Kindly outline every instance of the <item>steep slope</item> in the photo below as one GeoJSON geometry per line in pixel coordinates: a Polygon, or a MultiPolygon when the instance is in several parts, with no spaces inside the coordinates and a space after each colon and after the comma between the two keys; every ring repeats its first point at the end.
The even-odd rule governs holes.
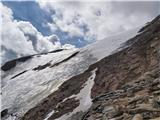
{"type": "Polygon", "coordinates": [[[33,107],[43,99],[53,92],[57,90],[60,85],[65,81],[74,76],[84,72],[90,65],[110,54],[114,51],[121,46],[121,44],[137,34],[138,29],[133,29],[135,30],[128,31],[97,42],[94,44],[81,49],[62,49],[45,53],[28,56],[20,58],[10,61],[6,63],[1,67],[2,87],[2,113],[8,113],[3,119],[13,119],[23,115],[26,112],[33,107]],[[97,56],[97,54],[100,55],[101,56],[97,56]]]}
{"type": "Polygon", "coordinates": [[[21,119],[24,120],[65,120],[87,120],[108,120],[106,119],[115,120],[129,120],[131,119],[136,120],[149,119],[153,118],[160,117],[160,97],[159,93],[160,87],[160,52],[160,15],[151,22],[140,30],[138,35],[127,41],[126,45],[127,46],[115,53],[106,57],[92,65],[84,72],[66,81],[54,92],[42,101],[35,107],[29,110],[21,119]]]}
{"type": "Polygon", "coordinates": [[[69,49],[67,50],[59,50],[48,53],[41,54],[29,56],[13,60],[8,62],[1,67],[2,71],[1,78],[2,76],[2,110],[7,110],[9,116],[7,116],[3,119],[5,119],[10,116],[12,120],[15,116],[20,116],[34,106],[44,98],[46,97],[53,92],[58,89],[58,88],[63,82],[71,77],[83,72],[83,71],[87,69],[90,63],[94,63],[92,62],[96,60],[88,53],[80,54],[78,49],[69,49]],[[10,114],[14,114],[11,117],[10,114]]]}
{"type": "MultiPolygon", "coordinates": [[[[99,108],[95,108],[96,105],[103,108],[108,105],[103,104],[110,92],[113,97],[109,98],[114,100],[122,94],[123,94],[122,90],[126,90],[125,84],[132,82],[136,85],[138,84],[133,82],[138,80],[143,76],[147,75],[148,72],[153,73],[155,83],[159,84],[155,79],[159,77],[159,73],[155,72],[159,70],[159,60],[160,24],[160,16],[141,29],[137,34],[138,28],[100,41],[83,49],[74,49],[54,51],[53,52],[29,56],[8,62],[1,67],[2,71],[2,119],[42,120],[55,120],[53,119],[63,120],[96,119],[102,119],[103,113],[98,112],[99,108]],[[121,46],[126,40],[127,42],[121,46]],[[100,118],[95,117],[100,116],[100,118]]],[[[143,88],[147,88],[145,84],[143,88]]],[[[124,95],[128,95],[128,91],[124,95]]],[[[112,103],[107,104],[112,106],[112,103]]],[[[133,94],[134,92],[129,90],[133,94]]]]}
{"type": "Polygon", "coordinates": [[[95,83],[92,89],[92,94],[93,102],[92,106],[87,113],[83,115],[82,120],[124,120],[139,120],[160,119],[160,96],[159,92],[160,88],[160,16],[156,17],[151,23],[144,27],[140,31],[141,33],[127,42],[129,47],[108,57],[103,59],[99,62],[93,65],[92,68],[96,67],[98,70],[96,74],[95,83]]]}

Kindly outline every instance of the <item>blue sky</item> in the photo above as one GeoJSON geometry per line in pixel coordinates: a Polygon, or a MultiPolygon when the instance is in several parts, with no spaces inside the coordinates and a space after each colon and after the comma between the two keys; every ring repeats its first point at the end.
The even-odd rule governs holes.
{"type": "MultiPolygon", "coordinates": [[[[71,37],[68,36],[67,32],[64,32],[60,30],[58,30],[54,32],[50,31],[49,26],[44,25],[47,24],[49,22],[53,22],[51,16],[51,14],[55,14],[54,10],[53,9],[52,13],[48,12],[41,8],[40,7],[38,3],[33,1],[25,1],[21,2],[15,1],[6,1],[2,3],[13,10],[13,15],[14,19],[21,21],[28,21],[40,32],[45,36],[48,35],[55,34],[60,38],[61,42],[61,44],[66,44],[66,43],[75,45],[77,47],[82,47],[89,43],[88,41],[84,41],[86,40],[82,37],[77,36],[71,37]],[[75,39],[78,39],[76,42],[75,39]]],[[[83,29],[86,30],[85,26],[84,25],[83,29]]],[[[93,42],[92,40],[91,42],[93,42]]]]}
{"type": "Polygon", "coordinates": [[[107,2],[103,1],[99,2],[82,2],[78,1],[62,2],[64,1],[59,2],[55,0],[54,2],[48,1],[44,1],[41,0],[37,1],[3,1],[0,5],[2,17],[2,40],[1,49],[2,47],[1,57],[2,63],[12,59],[23,56],[42,52],[46,51],[50,51],[61,47],[65,44],[69,44],[79,48],[79,47],[83,47],[98,40],[100,40],[127,30],[135,28],[137,26],[142,26],[146,23],[150,21],[155,17],[160,14],[160,2],[156,1],[152,2],[151,1],[123,2],[117,2],[113,1],[107,2]]]}

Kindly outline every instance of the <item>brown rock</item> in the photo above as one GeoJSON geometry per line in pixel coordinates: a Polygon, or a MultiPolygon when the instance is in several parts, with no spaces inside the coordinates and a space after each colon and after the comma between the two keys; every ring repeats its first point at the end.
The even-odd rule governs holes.
{"type": "Polygon", "coordinates": [[[142,116],[140,114],[136,114],[133,118],[132,120],[143,120],[142,116]]]}
{"type": "Polygon", "coordinates": [[[158,118],[150,119],[151,120],[160,120],[160,117],[156,117],[158,118]]]}

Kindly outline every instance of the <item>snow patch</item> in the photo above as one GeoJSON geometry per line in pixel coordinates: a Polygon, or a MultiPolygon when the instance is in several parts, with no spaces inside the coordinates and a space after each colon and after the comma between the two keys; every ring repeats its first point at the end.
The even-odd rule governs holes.
{"type": "Polygon", "coordinates": [[[96,76],[96,74],[97,68],[95,69],[91,72],[92,74],[88,79],[86,83],[84,84],[84,88],[81,90],[79,94],[70,96],[69,98],[71,98],[75,97],[75,99],[79,99],[80,101],[80,103],[78,107],[73,110],[75,111],[66,114],[55,120],[69,120],[70,117],[74,114],[78,112],[82,111],[84,112],[88,110],[92,104],[91,94],[91,90],[94,84],[94,80],[96,76]]]}
{"type": "Polygon", "coordinates": [[[46,117],[44,120],[48,120],[52,115],[53,113],[54,115],[54,110],[52,110],[46,117]]]}

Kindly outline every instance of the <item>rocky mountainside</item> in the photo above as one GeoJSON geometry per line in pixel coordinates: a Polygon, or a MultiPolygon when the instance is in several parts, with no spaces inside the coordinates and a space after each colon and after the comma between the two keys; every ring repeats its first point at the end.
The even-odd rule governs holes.
{"type": "Polygon", "coordinates": [[[160,114],[160,16],[159,16],[145,26],[141,28],[137,34],[133,34],[133,32],[124,33],[108,39],[114,42],[109,45],[103,43],[106,39],[80,50],[75,49],[73,50],[62,50],[49,53],[31,56],[26,59],[19,59],[8,62],[1,67],[2,71],[2,110],[1,115],[4,120],[10,119],[33,120],[159,120],[160,114]],[[123,43],[124,42],[126,43],[119,49],[119,44],[123,43]],[[115,41],[115,39],[120,41],[115,41]]]}

